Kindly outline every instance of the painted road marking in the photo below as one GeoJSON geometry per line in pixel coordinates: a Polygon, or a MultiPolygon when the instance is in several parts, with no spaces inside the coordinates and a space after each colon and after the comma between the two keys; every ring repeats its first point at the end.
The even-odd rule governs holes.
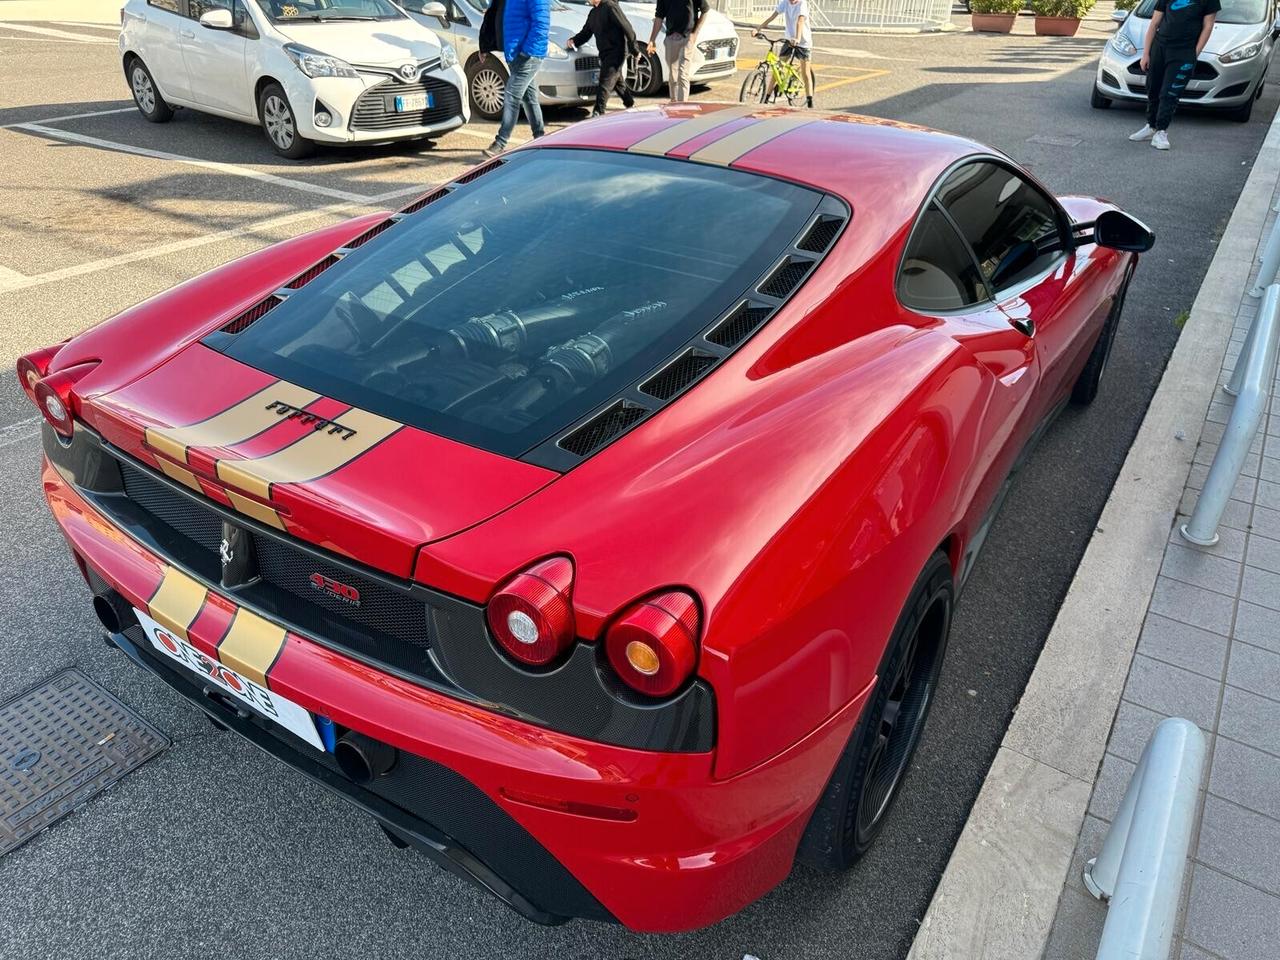
{"type": "Polygon", "coordinates": [[[48,124],[115,114],[133,112],[137,107],[129,106],[118,108],[63,115],[31,121],[20,121],[2,125],[0,129],[7,129],[19,127],[24,123],[48,124]]]}
{"type": "Polygon", "coordinates": [[[875,78],[889,74],[890,70],[868,70],[859,76],[845,78],[819,85],[815,89],[815,93],[821,92],[842,86],[875,78]]]}
{"type": "Polygon", "coordinates": [[[78,33],[44,27],[8,22],[0,23],[0,29],[8,30],[77,41],[82,43],[118,45],[117,39],[88,34],[78,33]]]}

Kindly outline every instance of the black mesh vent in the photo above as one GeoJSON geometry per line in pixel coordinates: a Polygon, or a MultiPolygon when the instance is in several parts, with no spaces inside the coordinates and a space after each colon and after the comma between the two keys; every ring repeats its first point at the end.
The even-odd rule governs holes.
{"type": "Polygon", "coordinates": [[[640,387],[641,392],[662,400],[668,400],[675,396],[697,380],[717,362],[717,358],[711,354],[700,353],[690,350],[640,387]]]}
{"type": "Polygon", "coordinates": [[[457,179],[456,183],[461,185],[470,183],[494,169],[501,164],[502,160],[493,160],[469,172],[457,179]]]}
{"type": "Polygon", "coordinates": [[[826,250],[839,232],[844,220],[839,217],[828,215],[822,215],[811,227],[797,245],[799,249],[811,252],[818,253],[826,250]]]}
{"type": "Polygon", "coordinates": [[[330,255],[323,260],[315,264],[300,274],[285,286],[289,289],[296,289],[303,286],[311,281],[331,266],[338,262],[340,258],[335,255],[330,255]]]}
{"type": "Polygon", "coordinates": [[[401,213],[408,214],[414,213],[433,202],[446,196],[449,192],[446,188],[440,188],[420,198],[402,209],[401,213]]]}
{"type": "Polygon", "coordinates": [[[162,482],[123,461],[120,466],[125,495],[139,507],[200,547],[216,552],[222,539],[222,520],[215,514],[200,507],[189,499],[178,494],[162,482]]]}
{"type": "Polygon", "coordinates": [[[609,442],[629,429],[645,417],[648,412],[645,408],[625,401],[620,401],[559,441],[559,446],[576,455],[582,457],[609,442]]]}
{"type": "Polygon", "coordinates": [[[707,339],[711,342],[724,347],[736,347],[756,330],[770,314],[771,308],[744,303],[707,335],[707,339]]]}
{"type": "Polygon", "coordinates": [[[787,297],[804,278],[814,263],[812,260],[788,257],[758,289],[763,294],[780,299],[787,297]]]}
{"type": "Polygon", "coordinates": [[[258,320],[281,302],[282,298],[271,296],[256,304],[223,326],[220,331],[230,334],[238,334],[258,320]]]}
{"type": "Polygon", "coordinates": [[[388,218],[368,230],[351,241],[344,245],[348,248],[357,248],[372,239],[391,226],[395,221],[392,219],[388,218]]]}

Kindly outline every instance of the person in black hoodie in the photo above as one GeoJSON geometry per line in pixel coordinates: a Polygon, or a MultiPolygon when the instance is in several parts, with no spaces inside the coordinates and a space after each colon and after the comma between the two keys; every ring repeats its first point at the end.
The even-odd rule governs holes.
{"type": "Polygon", "coordinates": [[[634,105],[634,99],[622,76],[623,65],[635,42],[634,30],[618,6],[617,0],[590,0],[591,7],[583,29],[567,42],[568,50],[574,50],[595,37],[600,61],[600,73],[593,116],[604,115],[608,98],[616,87],[624,106],[629,109],[634,105]]]}
{"type": "Polygon", "coordinates": [[[503,35],[503,20],[505,0],[492,0],[484,13],[478,36],[480,61],[483,63],[486,57],[491,53],[502,52],[504,48],[503,35]]]}

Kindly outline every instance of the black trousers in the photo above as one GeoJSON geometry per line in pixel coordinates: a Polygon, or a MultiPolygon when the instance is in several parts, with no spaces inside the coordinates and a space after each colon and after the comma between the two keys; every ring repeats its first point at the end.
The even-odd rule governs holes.
{"type": "Polygon", "coordinates": [[[619,96],[626,108],[634,106],[634,98],[622,78],[622,71],[623,63],[620,59],[617,63],[602,61],[600,65],[600,78],[593,113],[593,117],[604,113],[608,99],[616,87],[619,96]]]}
{"type": "Polygon", "coordinates": [[[1157,40],[1152,47],[1147,80],[1147,124],[1157,130],[1164,130],[1169,127],[1177,107],[1179,98],[1193,74],[1196,60],[1195,47],[1169,47],[1157,40]]]}

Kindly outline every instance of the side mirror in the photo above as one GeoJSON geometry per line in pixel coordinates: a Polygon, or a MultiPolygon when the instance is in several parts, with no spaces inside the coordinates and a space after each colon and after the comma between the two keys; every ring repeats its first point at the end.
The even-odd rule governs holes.
{"type": "Polygon", "coordinates": [[[420,12],[424,15],[438,18],[442,20],[447,19],[447,12],[443,3],[432,1],[422,3],[420,12]]]}
{"type": "Polygon", "coordinates": [[[206,28],[216,30],[231,30],[235,26],[231,10],[226,8],[216,8],[206,11],[199,19],[199,23],[206,28]]]}
{"type": "Polygon", "coordinates": [[[1114,9],[1111,15],[1112,20],[1117,23],[1123,23],[1128,15],[1128,10],[1114,9]]]}
{"type": "Polygon", "coordinates": [[[1094,224],[1094,242],[1100,246],[1119,250],[1139,253],[1149,251],[1155,244],[1155,235],[1145,224],[1128,214],[1118,210],[1108,210],[1100,214],[1094,224]]]}

